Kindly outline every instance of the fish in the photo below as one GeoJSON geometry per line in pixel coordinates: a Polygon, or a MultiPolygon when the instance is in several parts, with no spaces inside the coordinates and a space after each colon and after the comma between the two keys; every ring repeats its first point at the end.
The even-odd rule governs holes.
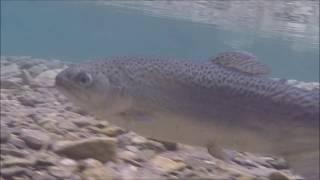
{"type": "Polygon", "coordinates": [[[60,91],[76,105],[102,120],[107,120],[123,128],[133,131],[149,138],[170,142],[176,142],[191,145],[216,149],[220,147],[255,153],[280,156],[285,158],[293,170],[310,180],[319,180],[319,90],[312,91],[295,87],[269,77],[271,69],[262,63],[252,53],[238,51],[220,53],[216,56],[205,61],[182,60],[173,58],[141,57],[115,57],[75,64],[56,75],[55,86],[60,91]]]}

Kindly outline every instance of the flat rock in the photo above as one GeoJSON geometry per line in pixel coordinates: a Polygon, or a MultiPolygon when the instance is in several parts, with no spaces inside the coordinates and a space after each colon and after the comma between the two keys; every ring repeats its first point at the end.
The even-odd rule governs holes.
{"type": "Polygon", "coordinates": [[[17,166],[21,167],[26,166],[31,166],[35,163],[33,162],[35,161],[23,158],[19,158],[11,157],[6,159],[1,163],[2,168],[3,167],[8,167],[17,166]]]}
{"type": "Polygon", "coordinates": [[[46,65],[41,63],[41,64],[34,65],[29,68],[28,71],[32,77],[35,77],[41,73],[47,70],[48,68],[46,65]]]}
{"type": "Polygon", "coordinates": [[[72,176],[72,172],[71,171],[67,171],[69,170],[62,167],[54,166],[50,166],[48,169],[49,174],[53,176],[58,178],[59,179],[66,179],[72,176]]]}
{"type": "Polygon", "coordinates": [[[69,170],[70,172],[74,172],[78,170],[78,164],[75,160],[67,158],[62,158],[64,159],[61,159],[58,163],[59,166],[64,167],[64,168],[69,170]]]}
{"type": "Polygon", "coordinates": [[[10,137],[10,134],[7,127],[5,126],[1,126],[0,137],[1,144],[2,143],[4,143],[8,141],[10,137]]]}
{"type": "Polygon", "coordinates": [[[291,178],[284,174],[280,172],[277,171],[272,173],[268,176],[269,180],[293,180],[291,178]]]}
{"type": "Polygon", "coordinates": [[[47,172],[39,171],[35,171],[34,173],[33,171],[32,178],[32,179],[37,180],[57,180],[57,178],[53,176],[48,174],[47,172]]]}
{"type": "Polygon", "coordinates": [[[23,149],[27,147],[26,143],[21,139],[15,135],[11,135],[11,137],[8,142],[16,147],[20,149],[23,149]]]}
{"type": "Polygon", "coordinates": [[[31,148],[35,149],[39,149],[44,146],[49,145],[51,139],[47,134],[43,132],[38,130],[28,129],[22,129],[21,132],[21,139],[24,140],[27,145],[31,148]]]}
{"type": "Polygon", "coordinates": [[[108,126],[110,127],[106,127],[102,129],[99,129],[98,132],[106,135],[109,136],[113,137],[123,134],[125,131],[119,127],[115,126],[108,126]]]}
{"type": "Polygon", "coordinates": [[[15,89],[19,88],[22,84],[23,83],[22,79],[18,77],[4,78],[1,77],[0,84],[1,82],[1,88],[6,89],[15,89]]]}
{"type": "Polygon", "coordinates": [[[151,162],[154,166],[158,167],[162,170],[166,172],[171,172],[181,170],[185,168],[186,166],[186,164],[180,161],[175,161],[164,157],[159,155],[152,159],[151,162]]]}
{"type": "Polygon", "coordinates": [[[48,70],[41,73],[33,79],[33,83],[35,86],[44,87],[54,87],[55,83],[55,78],[57,74],[61,71],[63,70],[61,69],[55,69],[51,70],[48,70]]]}
{"type": "Polygon", "coordinates": [[[18,176],[24,174],[26,174],[28,170],[27,169],[22,167],[13,166],[11,167],[5,168],[1,168],[1,176],[5,178],[12,178],[14,176],[18,176]]]}
{"type": "Polygon", "coordinates": [[[82,173],[82,178],[84,179],[91,180],[89,179],[96,180],[110,180],[114,179],[113,176],[112,172],[109,168],[102,166],[101,167],[91,168],[85,169],[82,173]]]}
{"type": "Polygon", "coordinates": [[[21,75],[21,72],[17,64],[13,63],[12,64],[5,66],[1,66],[1,69],[0,74],[1,78],[3,78],[16,77],[21,75]]]}
{"type": "Polygon", "coordinates": [[[112,138],[102,137],[95,137],[93,138],[89,138],[84,140],[74,141],[60,141],[56,143],[53,147],[54,151],[59,154],[67,156],[68,158],[75,159],[82,159],[91,158],[96,159],[102,162],[105,162],[111,160],[115,160],[116,158],[116,143],[117,143],[116,139],[112,138]]]}

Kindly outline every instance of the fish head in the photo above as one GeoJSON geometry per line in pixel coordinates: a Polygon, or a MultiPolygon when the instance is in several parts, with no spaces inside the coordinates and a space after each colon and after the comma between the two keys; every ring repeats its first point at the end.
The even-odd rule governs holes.
{"type": "Polygon", "coordinates": [[[106,69],[110,67],[103,67],[104,71],[101,71],[102,67],[98,64],[92,63],[83,64],[75,65],[69,67],[61,72],[56,76],[55,83],[56,88],[66,96],[72,102],[76,105],[90,112],[96,113],[98,111],[102,111],[106,112],[110,111],[115,111],[116,104],[118,103],[121,96],[121,89],[113,79],[112,81],[112,75],[106,69]]]}

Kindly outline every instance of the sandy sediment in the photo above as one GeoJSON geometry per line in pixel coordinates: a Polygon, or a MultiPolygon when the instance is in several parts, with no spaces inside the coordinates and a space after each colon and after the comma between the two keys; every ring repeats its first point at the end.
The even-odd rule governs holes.
{"type": "MultiPolygon", "coordinates": [[[[252,180],[257,179],[302,179],[297,175],[291,172],[286,162],[280,157],[273,157],[230,150],[226,150],[232,162],[225,162],[210,156],[204,148],[164,143],[148,139],[133,132],[128,132],[105,121],[98,121],[87,113],[71,104],[65,97],[54,88],[54,79],[57,73],[68,66],[57,59],[46,60],[28,57],[1,57],[1,160],[1,179],[27,180],[31,179],[38,180],[51,180],[66,179],[70,180],[91,179],[99,180],[118,179],[226,179],[252,180]]],[[[319,87],[319,83],[307,83],[290,80],[286,83],[311,90],[319,87]]]]}

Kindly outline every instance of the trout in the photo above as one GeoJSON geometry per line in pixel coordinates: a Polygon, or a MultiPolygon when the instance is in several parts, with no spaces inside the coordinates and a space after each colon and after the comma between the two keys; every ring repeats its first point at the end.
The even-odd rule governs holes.
{"type": "Polygon", "coordinates": [[[144,136],[162,141],[182,143],[197,146],[212,147],[212,145],[237,150],[263,154],[282,156],[287,160],[291,168],[309,180],[319,180],[319,90],[312,91],[294,87],[283,82],[274,80],[268,77],[270,71],[268,67],[257,60],[254,55],[244,52],[225,52],[204,62],[162,58],[121,57],[76,64],[59,73],[56,78],[56,87],[74,103],[101,119],[105,119],[119,126],[136,132],[144,136]]]}

